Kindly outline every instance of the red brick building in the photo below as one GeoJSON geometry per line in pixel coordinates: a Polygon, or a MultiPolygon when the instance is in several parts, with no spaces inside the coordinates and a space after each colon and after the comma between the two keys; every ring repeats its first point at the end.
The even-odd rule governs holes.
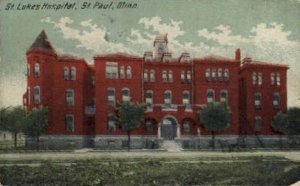
{"type": "Polygon", "coordinates": [[[156,37],[153,44],[154,48],[153,52],[145,52],[143,57],[120,53],[100,55],[94,56],[94,64],[90,65],[83,59],[67,56],[58,55],[53,48],[46,35],[44,30],[36,39],[27,52],[27,90],[23,97],[24,104],[28,111],[43,104],[49,108],[48,119],[48,135],[58,138],[62,136],[66,138],[71,137],[75,138],[84,136],[94,140],[96,144],[98,139],[120,136],[125,135],[117,125],[115,118],[116,106],[118,102],[127,101],[146,103],[147,107],[145,120],[139,129],[133,132],[134,135],[144,138],[171,139],[181,139],[205,136],[209,134],[198,119],[198,111],[209,102],[227,102],[231,112],[230,127],[218,135],[228,136],[251,135],[257,134],[266,135],[271,135],[275,134],[271,127],[272,120],[278,111],[285,112],[287,108],[287,87],[286,82],[287,66],[255,61],[250,58],[241,59],[240,49],[235,50],[235,57],[231,59],[217,56],[208,56],[199,58],[193,57],[188,53],[182,53],[179,58],[174,58],[168,50],[168,41],[166,35],[161,35],[156,37]]]}

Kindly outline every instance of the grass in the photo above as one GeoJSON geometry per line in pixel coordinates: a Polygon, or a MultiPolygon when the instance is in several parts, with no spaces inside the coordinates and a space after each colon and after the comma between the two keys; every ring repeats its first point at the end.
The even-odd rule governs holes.
{"type": "Polygon", "coordinates": [[[300,162],[295,162],[279,156],[263,156],[259,155],[247,156],[228,156],[219,154],[216,156],[193,156],[189,157],[179,156],[158,156],[154,157],[146,156],[134,156],[130,157],[118,156],[103,156],[86,158],[54,159],[56,158],[48,159],[8,159],[0,158],[0,182],[5,185],[79,185],[174,185],[178,184],[181,185],[288,185],[297,181],[300,177],[300,162]]]}

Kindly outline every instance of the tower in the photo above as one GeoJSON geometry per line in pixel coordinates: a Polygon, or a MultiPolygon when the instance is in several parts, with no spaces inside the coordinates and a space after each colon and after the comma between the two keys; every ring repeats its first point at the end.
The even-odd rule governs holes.
{"type": "Polygon", "coordinates": [[[161,60],[162,57],[164,53],[168,52],[168,48],[167,45],[168,43],[167,34],[161,34],[157,36],[156,37],[154,41],[154,48],[153,55],[156,60],[161,60]]]}

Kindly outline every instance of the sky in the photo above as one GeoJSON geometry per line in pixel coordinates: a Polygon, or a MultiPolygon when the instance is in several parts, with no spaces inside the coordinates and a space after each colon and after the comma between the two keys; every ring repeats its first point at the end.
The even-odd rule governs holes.
{"type": "Polygon", "coordinates": [[[0,0],[0,106],[12,106],[22,104],[22,96],[26,89],[26,51],[41,31],[45,30],[51,43],[59,54],[69,54],[85,58],[88,63],[93,63],[92,57],[96,54],[123,52],[142,56],[145,51],[152,51],[154,36],[160,33],[167,33],[169,41],[168,47],[175,58],[182,52],[189,52],[195,57],[210,55],[218,55],[233,58],[235,49],[241,47],[242,57],[249,56],[256,60],[272,63],[285,64],[289,65],[288,76],[288,107],[300,106],[300,74],[298,70],[300,66],[300,0],[214,0],[137,0],[125,1],[132,4],[137,3],[137,8],[117,8],[118,0],[85,0],[93,6],[96,2],[106,4],[114,3],[111,9],[81,9],[85,1],[73,0],[0,0]],[[18,5],[41,5],[45,3],[53,4],[64,3],[75,3],[74,9],[69,10],[17,10],[18,5]],[[14,9],[6,10],[10,3],[14,3],[14,9]]]}

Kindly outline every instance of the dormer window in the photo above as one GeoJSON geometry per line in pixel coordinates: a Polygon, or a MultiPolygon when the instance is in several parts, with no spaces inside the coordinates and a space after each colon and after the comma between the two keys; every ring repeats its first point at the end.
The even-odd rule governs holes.
{"type": "Polygon", "coordinates": [[[152,52],[145,52],[144,57],[144,61],[149,62],[151,62],[153,60],[153,56],[152,52]]]}
{"type": "Polygon", "coordinates": [[[190,54],[188,53],[182,53],[182,54],[180,58],[180,62],[183,63],[189,63],[191,61],[190,54]]]}
{"type": "Polygon", "coordinates": [[[170,53],[164,53],[163,58],[163,62],[166,63],[170,62],[171,61],[171,57],[172,57],[170,53]]]}

